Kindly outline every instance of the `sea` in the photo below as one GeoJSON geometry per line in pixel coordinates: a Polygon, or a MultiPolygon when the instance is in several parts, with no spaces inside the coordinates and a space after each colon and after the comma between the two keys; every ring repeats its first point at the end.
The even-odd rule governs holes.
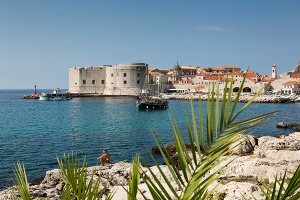
{"type": "MultiPolygon", "coordinates": [[[[69,101],[49,101],[27,100],[19,98],[25,94],[30,94],[33,90],[0,90],[0,186],[0,190],[13,185],[13,172],[14,164],[19,160],[25,163],[27,175],[30,181],[43,177],[46,171],[58,167],[56,158],[62,158],[64,153],[70,154],[75,151],[80,158],[87,157],[89,167],[98,164],[97,158],[103,149],[108,149],[113,162],[130,161],[135,154],[140,154],[142,163],[150,165],[153,163],[150,156],[151,148],[155,145],[154,134],[159,135],[165,143],[172,142],[172,130],[170,117],[174,117],[184,135],[187,135],[186,110],[190,105],[191,101],[170,100],[168,110],[139,110],[136,106],[136,99],[129,97],[110,97],[76,98],[69,101]]],[[[276,129],[277,122],[300,123],[300,104],[252,104],[241,117],[241,119],[273,111],[279,112],[265,120],[263,125],[248,131],[257,136],[267,135],[274,136],[280,134],[290,134],[293,130],[276,129]]],[[[196,111],[198,109],[198,102],[193,102],[196,111]]],[[[206,109],[206,102],[203,102],[203,109],[206,109]]],[[[239,103],[239,108],[245,104],[239,103]]]]}

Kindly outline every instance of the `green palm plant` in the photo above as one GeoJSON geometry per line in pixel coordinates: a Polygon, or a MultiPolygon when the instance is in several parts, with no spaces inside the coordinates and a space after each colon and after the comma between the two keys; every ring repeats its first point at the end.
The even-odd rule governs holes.
{"type": "Polygon", "coordinates": [[[139,155],[136,155],[133,159],[132,163],[132,167],[129,179],[129,185],[128,190],[123,187],[127,192],[127,199],[130,200],[136,200],[136,198],[138,190],[138,185],[140,181],[140,175],[141,171],[140,164],[140,160],[139,155]]]}
{"type": "MultiPolygon", "coordinates": [[[[77,154],[72,154],[72,156],[64,154],[63,159],[57,159],[60,168],[62,172],[62,179],[64,180],[65,184],[62,196],[61,197],[62,200],[77,199],[84,200],[88,199],[89,200],[94,200],[98,199],[102,197],[105,189],[100,189],[100,182],[101,178],[99,175],[94,181],[95,172],[93,172],[89,181],[88,182],[87,175],[87,164],[86,157],[84,157],[83,161],[81,166],[77,154]]],[[[112,199],[114,193],[112,193],[105,198],[108,200],[112,199]]]]}
{"type": "MultiPolygon", "coordinates": [[[[25,167],[23,162],[17,161],[14,168],[14,178],[17,189],[22,200],[30,200],[32,199],[30,193],[29,188],[29,184],[28,182],[25,167]]],[[[14,194],[14,198],[17,199],[18,199],[17,195],[14,194]]]]}
{"type": "Polygon", "coordinates": [[[300,193],[299,189],[300,187],[300,164],[298,167],[291,178],[287,178],[287,170],[285,170],[285,172],[282,178],[275,177],[275,181],[272,187],[273,188],[264,187],[266,188],[261,188],[266,197],[266,200],[283,200],[287,199],[292,200],[296,200],[300,199],[300,193]]]}
{"type": "Polygon", "coordinates": [[[153,199],[161,199],[165,200],[178,199],[207,199],[213,194],[215,187],[209,188],[216,181],[224,167],[219,167],[221,163],[232,150],[239,139],[238,135],[244,133],[247,129],[252,128],[260,124],[262,120],[274,114],[273,112],[247,119],[238,121],[237,120],[244,110],[248,107],[258,94],[256,95],[238,111],[236,111],[238,102],[245,82],[245,76],[235,97],[233,103],[231,101],[233,97],[232,90],[233,82],[226,81],[222,97],[219,92],[219,81],[216,86],[212,84],[212,92],[208,94],[207,105],[207,114],[204,119],[201,98],[199,101],[199,120],[197,120],[196,113],[193,104],[191,100],[190,111],[186,108],[187,129],[190,151],[187,150],[183,136],[173,116],[171,120],[173,131],[173,138],[178,156],[178,166],[172,161],[171,157],[167,152],[162,141],[158,136],[154,136],[156,142],[164,161],[167,166],[169,174],[172,174],[170,179],[152,155],[153,160],[164,182],[164,185],[151,168],[148,168],[150,175],[143,173],[144,180],[151,194],[153,199]],[[204,120],[206,121],[206,128],[204,125],[204,120]]]}

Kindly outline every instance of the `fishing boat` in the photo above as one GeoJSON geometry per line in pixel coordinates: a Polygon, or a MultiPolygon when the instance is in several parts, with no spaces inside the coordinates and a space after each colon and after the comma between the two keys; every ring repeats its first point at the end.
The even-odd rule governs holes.
{"type": "Polygon", "coordinates": [[[39,96],[39,100],[43,100],[46,101],[44,100],[53,101],[59,101],[70,100],[72,99],[69,93],[61,91],[58,87],[51,93],[44,93],[44,92],[39,96]]]}
{"type": "Polygon", "coordinates": [[[137,102],[137,107],[140,109],[167,109],[168,107],[168,100],[160,98],[161,97],[140,97],[138,101],[137,102]]]}

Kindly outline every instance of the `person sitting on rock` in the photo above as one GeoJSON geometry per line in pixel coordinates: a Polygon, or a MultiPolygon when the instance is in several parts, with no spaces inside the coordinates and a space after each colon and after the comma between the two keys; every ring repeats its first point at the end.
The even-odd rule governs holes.
{"type": "Polygon", "coordinates": [[[102,154],[96,159],[100,161],[102,165],[104,165],[108,163],[110,163],[110,156],[107,149],[104,149],[102,153],[102,154]]]}

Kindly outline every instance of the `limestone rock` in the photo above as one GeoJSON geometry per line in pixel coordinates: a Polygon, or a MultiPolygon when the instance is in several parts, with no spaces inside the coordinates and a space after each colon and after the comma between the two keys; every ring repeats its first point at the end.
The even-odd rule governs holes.
{"type": "Polygon", "coordinates": [[[269,136],[265,136],[258,138],[258,146],[266,150],[285,150],[296,151],[300,150],[300,139],[297,139],[298,135],[298,134],[295,133],[281,138],[276,138],[269,136]]]}
{"type": "Polygon", "coordinates": [[[47,170],[46,175],[43,181],[42,180],[42,184],[44,184],[48,186],[56,186],[61,180],[61,170],[57,169],[55,169],[53,170],[48,171],[47,170]]]}
{"type": "Polygon", "coordinates": [[[232,153],[236,155],[240,155],[242,156],[252,154],[254,150],[255,146],[258,143],[257,138],[251,135],[245,135],[247,136],[242,135],[238,136],[243,138],[238,142],[232,145],[233,148],[232,153]]]}
{"type": "Polygon", "coordinates": [[[219,199],[230,200],[234,199],[239,200],[249,199],[263,200],[265,199],[262,192],[260,190],[255,184],[246,182],[237,182],[233,181],[224,185],[220,185],[216,190],[215,195],[219,199]]]}
{"type": "MultiPolygon", "coordinates": [[[[291,176],[290,172],[294,171],[300,164],[300,132],[277,138],[267,136],[261,137],[257,139],[252,136],[239,136],[244,137],[233,150],[234,155],[230,156],[217,167],[227,166],[222,172],[221,177],[210,186],[213,187],[219,184],[214,195],[222,199],[243,199],[244,196],[247,199],[263,199],[262,193],[257,185],[259,183],[272,183],[276,174],[278,175],[283,174],[288,168],[288,176],[291,176]]],[[[110,164],[103,166],[95,166],[87,168],[88,181],[91,179],[94,172],[94,182],[100,175],[101,179],[100,188],[106,190],[105,195],[116,189],[116,195],[113,199],[127,199],[127,195],[122,186],[127,187],[131,168],[131,163],[120,162],[118,163],[110,164]]],[[[58,168],[47,172],[43,180],[40,184],[29,186],[34,199],[44,198],[52,200],[58,200],[63,190],[65,184],[61,178],[61,172],[58,168]]],[[[17,194],[15,187],[11,187],[3,191],[0,191],[0,200],[9,200],[13,199],[12,193],[17,194]]],[[[156,166],[152,166],[151,169],[166,190],[170,190],[169,189],[156,166]]],[[[175,184],[173,177],[166,165],[160,165],[161,168],[168,180],[175,184]]],[[[151,199],[151,195],[145,183],[141,180],[139,187],[145,196],[151,199]]],[[[170,145],[165,148],[174,153],[173,156],[176,157],[174,146],[170,145]]],[[[151,178],[150,172],[147,167],[141,169],[151,178]]],[[[142,195],[138,194],[137,199],[142,199],[142,195]]],[[[176,192],[180,193],[179,188],[175,188],[176,192]]],[[[212,169],[211,172],[218,169],[212,169]]]]}
{"type": "MultiPolygon", "coordinates": [[[[169,144],[165,144],[164,147],[165,150],[171,157],[176,154],[176,147],[174,143],[167,143],[169,144]]],[[[152,147],[152,153],[155,154],[160,154],[159,148],[157,146],[153,146],[155,147],[152,147]]],[[[190,144],[185,144],[187,149],[191,149],[191,148],[190,144]]]]}
{"type": "Polygon", "coordinates": [[[300,124],[294,123],[287,123],[281,122],[277,124],[276,127],[277,128],[282,128],[287,129],[285,128],[294,129],[296,131],[300,131],[300,124]]]}

